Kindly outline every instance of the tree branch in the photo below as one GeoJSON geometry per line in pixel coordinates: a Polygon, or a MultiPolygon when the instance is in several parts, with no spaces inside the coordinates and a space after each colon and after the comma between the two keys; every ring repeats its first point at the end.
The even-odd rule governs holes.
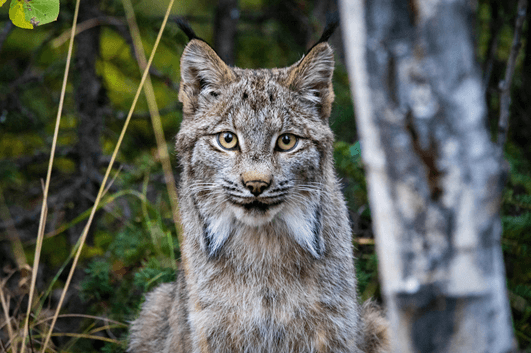
{"type": "Polygon", "coordinates": [[[4,27],[0,33],[0,51],[1,51],[3,44],[5,40],[11,31],[13,27],[13,25],[11,21],[9,19],[4,26],[4,27]]]}
{"type": "Polygon", "coordinates": [[[500,115],[498,127],[498,138],[497,142],[499,147],[503,149],[507,138],[509,119],[509,112],[511,100],[510,94],[510,90],[515,67],[516,60],[521,46],[521,35],[526,14],[527,8],[527,0],[519,0],[515,27],[513,41],[507,64],[504,80],[499,83],[500,92],[500,115]]]}

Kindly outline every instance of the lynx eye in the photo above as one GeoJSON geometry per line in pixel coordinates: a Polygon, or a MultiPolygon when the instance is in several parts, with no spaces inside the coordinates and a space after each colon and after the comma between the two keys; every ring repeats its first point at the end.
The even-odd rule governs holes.
{"type": "Polygon", "coordinates": [[[277,141],[277,147],[280,151],[284,151],[284,152],[292,150],[296,145],[298,141],[298,139],[295,135],[291,134],[282,134],[284,135],[280,135],[277,141]]]}
{"type": "Polygon", "coordinates": [[[236,135],[230,132],[222,132],[218,134],[218,142],[220,146],[224,149],[229,150],[233,150],[237,148],[238,142],[236,135]]]}

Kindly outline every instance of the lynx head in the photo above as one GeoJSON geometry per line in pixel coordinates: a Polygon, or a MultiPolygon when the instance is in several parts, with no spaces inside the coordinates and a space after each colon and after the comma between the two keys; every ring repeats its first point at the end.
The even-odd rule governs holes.
{"type": "Polygon", "coordinates": [[[334,67],[333,51],[326,42],[317,43],[301,60],[288,68],[252,70],[230,67],[221,60],[212,48],[202,40],[192,39],[186,47],[181,58],[181,82],[179,99],[183,104],[184,117],[176,144],[183,168],[181,197],[190,197],[203,223],[202,248],[211,256],[216,256],[236,227],[275,227],[294,239],[307,252],[317,258],[323,254],[325,246],[322,234],[321,201],[324,191],[323,184],[333,176],[332,161],[333,135],[327,123],[334,97],[331,81],[334,67]]]}

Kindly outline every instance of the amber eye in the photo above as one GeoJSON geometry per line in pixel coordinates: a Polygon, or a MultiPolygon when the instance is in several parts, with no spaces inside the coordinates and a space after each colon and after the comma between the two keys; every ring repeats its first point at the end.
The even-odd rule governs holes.
{"type": "Polygon", "coordinates": [[[237,147],[238,143],[238,139],[237,139],[236,135],[230,132],[223,132],[218,134],[218,142],[221,147],[227,150],[233,150],[237,147]]]}
{"type": "Polygon", "coordinates": [[[292,149],[296,146],[298,140],[296,136],[292,134],[284,134],[280,136],[279,137],[277,141],[277,146],[279,150],[284,151],[288,151],[292,149]]]}

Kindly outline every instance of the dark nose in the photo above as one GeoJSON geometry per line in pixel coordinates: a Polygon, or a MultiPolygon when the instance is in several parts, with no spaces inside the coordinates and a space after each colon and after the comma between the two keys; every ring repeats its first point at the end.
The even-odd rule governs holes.
{"type": "Polygon", "coordinates": [[[270,184],[260,180],[253,180],[245,182],[245,187],[249,189],[251,193],[255,196],[258,196],[268,188],[270,184]]]}
{"type": "Polygon", "coordinates": [[[263,171],[255,170],[250,170],[245,172],[241,174],[243,184],[255,197],[259,195],[265,191],[271,184],[272,178],[271,174],[263,171]]]}

